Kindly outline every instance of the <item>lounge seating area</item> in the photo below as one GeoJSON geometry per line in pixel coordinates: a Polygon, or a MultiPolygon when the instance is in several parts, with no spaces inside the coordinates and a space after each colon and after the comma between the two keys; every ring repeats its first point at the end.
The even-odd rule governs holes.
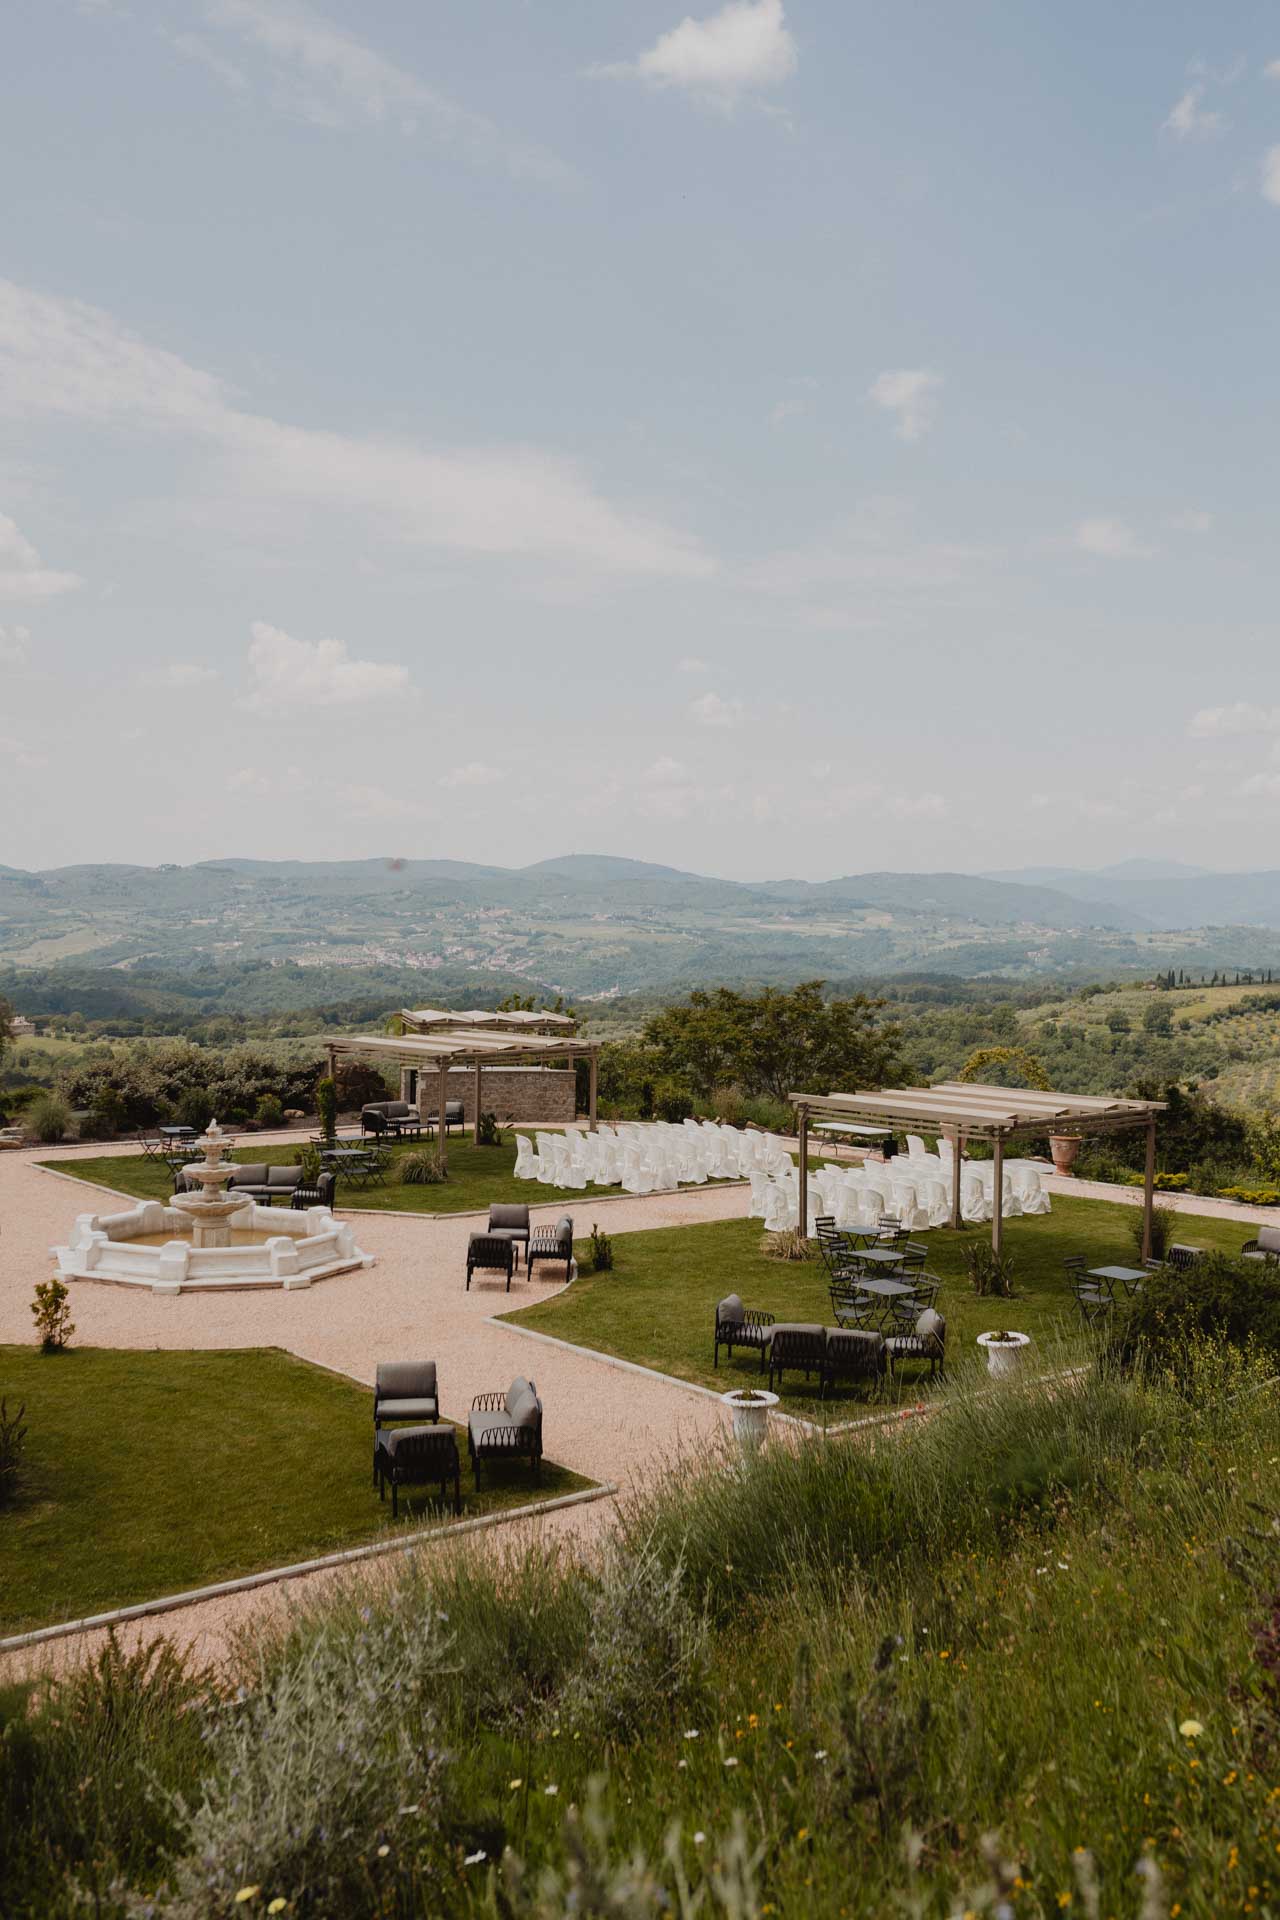
{"type": "Polygon", "coordinates": [[[896,1368],[911,1362],[926,1363],[931,1378],[945,1371],[946,1321],[933,1305],[912,1296],[907,1312],[894,1302],[888,1327],[848,1323],[838,1317],[834,1327],[815,1322],[783,1322],[765,1310],[747,1308],[737,1293],[725,1297],[716,1305],[713,1365],[718,1367],[721,1346],[731,1354],[736,1348],[758,1353],[760,1373],[767,1373],[769,1390],[785,1385],[786,1374],[801,1375],[806,1383],[816,1382],[823,1400],[836,1384],[854,1384],[876,1398],[886,1390],[896,1368]]]}
{"type": "MultiPolygon", "coordinates": [[[[228,1191],[240,1194],[264,1207],[286,1202],[297,1211],[313,1206],[332,1208],[336,1185],[335,1175],[330,1171],[322,1171],[313,1182],[308,1182],[301,1166],[260,1163],[246,1163],[235,1167],[227,1184],[228,1191]]],[[[179,1167],[174,1174],[174,1193],[199,1192],[199,1183],[188,1175],[185,1167],[179,1167]]]]}
{"type": "Polygon", "coordinates": [[[421,1117],[417,1108],[402,1100],[385,1100],[366,1104],[361,1110],[361,1134],[378,1137],[389,1135],[395,1138],[419,1138],[422,1130],[421,1117]]]}
{"type": "MultiPolygon", "coordinates": [[[[442,1505],[452,1483],[454,1512],[461,1513],[461,1466],[456,1432],[451,1423],[441,1420],[437,1363],[431,1361],[379,1363],[376,1370],[373,1405],[374,1438],[373,1479],[381,1500],[391,1486],[393,1519],[398,1517],[398,1494],[403,1486],[438,1485],[442,1505]]],[[[534,1383],[519,1375],[508,1388],[475,1396],[468,1418],[467,1440],[473,1483],[480,1490],[480,1464],[529,1459],[535,1481],[539,1479],[542,1458],[543,1406],[534,1383]]]]}
{"type": "Polygon", "coordinates": [[[1245,1243],[1241,1251],[1241,1258],[1257,1262],[1280,1262],[1280,1227],[1262,1226],[1255,1237],[1245,1243]]]}

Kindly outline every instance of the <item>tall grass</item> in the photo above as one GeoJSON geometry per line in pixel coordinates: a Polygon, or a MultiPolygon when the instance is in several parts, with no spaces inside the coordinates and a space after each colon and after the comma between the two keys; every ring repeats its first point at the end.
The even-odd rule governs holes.
{"type": "Polygon", "coordinates": [[[113,1685],[88,1675],[80,1709],[140,1826],[83,1806],[75,1772],[93,1772],[83,1747],[63,1748],[67,1690],[58,1688],[4,1731],[1,1878],[15,1914],[69,1913],[75,1886],[92,1887],[99,1913],[203,1917],[268,1911],[347,1916],[678,1916],[1115,1915],[1118,1919],[1280,1913],[1280,1431],[1276,1392],[1246,1357],[1206,1343],[1171,1379],[1080,1373],[997,1392],[960,1392],[943,1414],[866,1438],[811,1439],[744,1462],[726,1455],[693,1456],[627,1503],[616,1538],[588,1563],[556,1551],[422,1558],[373,1586],[353,1582],[241,1657],[238,1693],[175,1690],[176,1662],[138,1678],[129,1734],[113,1721],[113,1685]],[[162,1794],[145,1791],[138,1729],[151,1727],[162,1794]],[[36,1860],[38,1818],[54,1820],[64,1864],[36,1860]],[[17,1784],[40,1771],[40,1815],[17,1784]]]}

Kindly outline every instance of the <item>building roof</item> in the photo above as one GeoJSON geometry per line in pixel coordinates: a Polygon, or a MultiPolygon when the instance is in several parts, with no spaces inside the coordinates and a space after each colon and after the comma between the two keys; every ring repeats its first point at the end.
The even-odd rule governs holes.
{"type": "Polygon", "coordinates": [[[548,1011],[516,1010],[499,1011],[485,1010],[462,1011],[428,1008],[415,1010],[401,1009],[400,1018],[412,1031],[420,1033],[439,1028],[459,1028],[466,1027],[516,1032],[573,1032],[577,1027],[573,1016],[548,1011]]]}
{"type": "Polygon", "coordinates": [[[1104,1133],[1146,1124],[1149,1117],[1164,1110],[1164,1102],[1096,1097],[948,1081],[933,1087],[893,1088],[844,1093],[792,1093],[788,1098],[798,1109],[811,1115],[882,1121],[899,1128],[912,1124],[933,1132],[958,1130],[969,1137],[993,1139],[1026,1132],[1104,1133]]]}
{"type": "Polygon", "coordinates": [[[399,1063],[427,1068],[455,1065],[534,1064],[595,1054],[597,1044],[570,1035],[491,1031],[462,1027],[396,1036],[376,1035],[326,1037],[322,1044],[336,1056],[362,1055],[395,1059],[399,1063]]]}

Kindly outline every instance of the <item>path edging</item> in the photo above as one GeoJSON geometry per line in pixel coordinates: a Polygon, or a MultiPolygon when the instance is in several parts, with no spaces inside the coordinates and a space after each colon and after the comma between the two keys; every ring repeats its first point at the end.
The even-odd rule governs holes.
{"type": "Polygon", "coordinates": [[[57,1639],[88,1633],[162,1613],[179,1610],[220,1598],[397,1552],[411,1551],[420,1545],[470,1534],[512,1522],[616,1496],[618,1483],[609,1482],[544,1501],[423,1530],[401,1540],[368,1543],[351,1549],[118,1608],[99,1614],[0,1639],[0,1655],[57,1639]]]}

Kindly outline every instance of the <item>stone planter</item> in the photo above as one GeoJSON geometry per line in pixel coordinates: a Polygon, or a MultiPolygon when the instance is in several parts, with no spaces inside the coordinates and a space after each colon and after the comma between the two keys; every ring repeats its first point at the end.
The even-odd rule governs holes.
{"type": "Polygon", "coordinates": [[[1050,1135],[1049,1141],[1055,1173],[1063,1177],[1072,1177],[1074,1165],[1083,1143],[1081,1135],[1050,1135]]]}
{"type": "Polygon", "coordinates": [[[994,1378],[1005,1378],[1014,1375],[1020,1370],[1024,1352],[1031,1342],[1031,1337],[1022,1333],[1011,1333],[1004,1339],[995,1331],[981,1333],[977,1338],[977,1344],[985,1350],[989,1374],[994,1378]]]}
{"type": "Polygon", "coordinates": [[[754,1453],[760,1448],[765,1438],[771,1409],[778,1404],[778,1396],[766,1390],[746,1390],[738,1389],[721,1394],[722,1401],[732,1410],[734,1436],[744,1453],[754,1453]]]}

